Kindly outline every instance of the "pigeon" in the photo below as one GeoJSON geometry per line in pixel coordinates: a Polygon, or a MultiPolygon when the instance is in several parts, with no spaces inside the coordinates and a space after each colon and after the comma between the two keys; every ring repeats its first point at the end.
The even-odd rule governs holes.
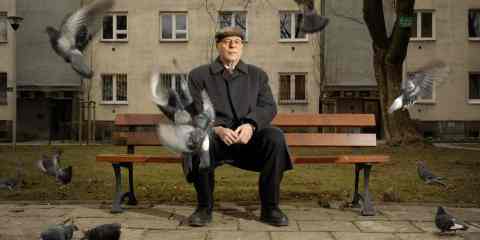
{"type": "Polygon", "coordinates": [[[424,97],[430,95],[432,91],[434,81],[439,83],[445,80],[449,72],[449,67],[442,62],[434,61],[421,69],[415,72],[409,73],[407,75],[407,79],[402,87],[400,96],[396,98],[388,110],[388,113],[391,114],[397,110],[402,109],[404,110],[416,103],[418,97],[424,97]]]}
{"type": "Polygon", "coordinates": [[[205,90],[201,90],[202,104],[202,111],[195,115],[192,110],[193,99],[190,93],[187,80],[181,77],[178,92],[172,89],[158,88],[160,75],[158,69],[155,69],[152,74],[151,81],[152,100],[157,105],[160,110],[172,123],[170,124],[159,124],[157,133],[162,144],[175,151],[183,154],[183,167],[184,173],[187,178],[192,169],[192,155],[199,155],[199,169],[204,170],[210,166],[210,159],[209,150],[212,131],[211,127],[215,117],[215,112],[210,98],[205,90]]]}
{"type": "Polygon", "coordinates": [[[445,179],[444,178],[434,175],[426,166],[424,161],[417,161],[417,171],[420,178],[427,184],[431,184],[435,183],[443,186],[446,187],[446,184],[441,181],[441,180],[445,179]]]}
{"type": "Polygon", "coordinates": [[[4,178],[0,179],[0,189],[8,189],[11,191],[13,191],[23,180],[23,175],[24,177],[23,170],[23,166],[22,162],[17,160],[16,175],[13,179],[12,177],[4,178]]]}
{"type": "Polygon", "coordinates": [[[84,59],[83,51],[87,46],[90,41],[100,28],[100,22],[105,12],[112,8],[115,0],[96,0],[91,3],[66,16],[62,22],[58,30],[51,26],[46,26],[46,32],[48,35],[50,43],[54,51],[68,63],[70,63],[72,68],[83,77],[89,79],[93,77],[93,72],[87,64],[84,59]]]}
{"type": "Polygon", "coordinates": [[[456,232],[457,230],[461,230],[465,231],[469,228],[466,224],[458,220],[454,217],[447,213],[443,207],[439,206],[437,209],[437,212],[435,218],[435,224],[437,228],[442,232],[440,233],[451,232],[456,232]]]}
{"type": "Polygon", "coordinates": [[[87,231],[81,239],[82,240],[118,240],[120,239],[121,231],[121,225],[117,223],[112,223],[114,224],[106,224],[100,225],[94,228],[87,231]]]}
{"type": "Polygon", "coordinates": [[[50,227],[46,230],[42,232],[40,236],[42,240],[71,240],[73,236],[74,231],[78,230],[78,228],[74,225],[68,224],[62,225],[64,224],[60,225],[55,225],[50,227]]]}
{"type": "Polygon", "coordinates": [[[60,168],[59,164],[60,156],[63,152],[61,150],[57,150],[53,155],[51,159],[49,159],[47,155],[43,155],[41,160],[37,161],[37,165],[42,172],[49,176],[55,177],[57,181],[61,182],[63,184],[67,184],[71,182],[71,180],[73,172],[72,166],[71,166],[64,168],[60,168]]]}
{"type": "Polygon", "coordinates": [[[303,16],[304,14],[303,20],[301,26],[302,31],[306,33],[314,33],[322,31],[328,24],[330,20],[326,17],[318,15],[315,9],[313,0],[295,0],[295,1],[303,11],[303,16]]]}

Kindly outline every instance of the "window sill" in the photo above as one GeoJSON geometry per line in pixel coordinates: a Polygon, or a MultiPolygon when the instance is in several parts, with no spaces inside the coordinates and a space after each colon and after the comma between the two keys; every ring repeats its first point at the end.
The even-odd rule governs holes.
{"type": "Polygon", "coordinates": [[[281,39],[277,41],[280,43],[307,43],[310,41],[307,39],[281,39]]]}
{"type": "Polygon", "coordinates": [[[128,102],[114,102],[108,101],[110,102],[104,101],[100,102],[101,105],[128,105],[128,102]]]}
{"type": "Polygon", "coordinates": [[[304,105],[308,104],[308,101],[306,100],[279,100],[279,104],[282,105],[294,105],[292,104],[304,105]]]}
{"type": "Polygon", "coordinates": [[[410,41],[413,42],[433,42],[437,40],[434,38],[410,38],[410,41]]]}
{"type": "Polygon", "coordinates": [[[419,100],[415,103],[417,104],[421,104],[432,105],[436,104],[435,100],[419,100]]]}
{"type": "Polygon", "coordinates": [[[8,44],[8,41],[0,41],[0,44],[8,44]]]}
{"type": "Polygon", "coordinates": [[[480,104],[480,99],[470,99],[466,101],[468,102],[466,103],[474,105],[480,104]]]}
{"type": "Polygon", "coordinates": [[[474,42],[480,42],[480,37],[469,37],[468,40],[474,42]]]}
{"type": "Polygon", "coordinates": [[[128,43],[128,39],[126,40],[121,40],[105,39],[101,39],[100,42],[107,43],[128,43]]]}
{"type": "Polygon", "coordinates": [[[164,43],[170,43],[175,42],[184,43],[190,41],[187,39],[160,39],[159,42],[164,43]]]}

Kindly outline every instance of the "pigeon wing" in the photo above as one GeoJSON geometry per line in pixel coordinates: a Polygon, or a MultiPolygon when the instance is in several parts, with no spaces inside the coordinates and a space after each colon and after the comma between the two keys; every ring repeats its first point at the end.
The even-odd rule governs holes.
{"type": "Polygon", "coordinates": [[[408,79],[413,82],[415,86],[418,90],[414,93],[416,96],[427,97],[432,94],[432,89],[434,85],[438,86],[446,80],[450,71],[448,66],[444,62],[438,61],[434,61],[429,63],[420,69],[413,73],[411,79],[408,79]]]}
{"type": "Polygon", "coordinates": [[[91,3],[81,8],[65,18],[61,25],[60,31],[62,35],[72,43],[72,45],[76,45],[77,34],[81,30],[85,30],[82,28],[87,27],[93,36],[98,31],[99,27],[99,23],[102,18],[104,13],[110,9],[111,9],[114,3],[114,0],[96,0],[91,3]]]}
{"type": "Polygon", "coordinates": [[[157,131],[160,142],[167,147],[177,152],[191,152],[190,147],[189,149],[188,142],[190,137],[190,133],[194,131],[194,127],[190,125],[183,125],[163,124],[159,124],[157,131]]]}
{"type": "Polygon", "coordinates": [[[93,72],[87,64],[85,63],[83,54],[80,52],[76,50],[74,51],[72,51],[71,58],[71,65],[73,69],[83,77],[89,79],[91,79],[93,76],[93,72]]]}

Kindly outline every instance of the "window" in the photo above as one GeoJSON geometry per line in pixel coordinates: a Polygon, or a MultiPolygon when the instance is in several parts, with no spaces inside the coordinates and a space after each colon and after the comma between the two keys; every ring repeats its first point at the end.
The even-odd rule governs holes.
{"type": "Polygon", "coordinates": [[[180,88],[180,82],[183,76],[186,80],[187,76],[186,74],[172,73],[160,73],[160,87],[167,89],[169,88],[175,90],[180,88]]]}
{"type": "Polygon", "coordinates": [[[127,92],[127,74],[101,74],[102,82],[102,104],[128,104],[127,92]]]}
{"type": "Polygon", "coordinates": [[[8,22],[6,18],[7,16],[7,12],[0,12],[0,43],[5,42],[7,42],[8,30],[8,22]]]}
{"type": "Polygon", "coordinates": [[[469,91],[469,103],[479,103],[480,105],[480,72],[475,72],[477,73],[470,73],[469,76],[469,85],[468,83],[469,91]]]}
{"type": "Polygon", "coordinates": [[[226,27],[238,27],[242,30],[246,40],[248,35],[247,28],[246,12],[238,11],[220,11],[218,17],[218,24],[220,29],[226,27]]]}
{"type": "Polygon", "coordinates": [[[306,92],[306,74],[302,73],[296,74],[287,74],[281,73],[280,76],[279,87],[280,85],[279,96],[279,103],[307,103],[306,92]]]}
{"type": "Polygon", "coordinates": [[[469,10],[468,19],[468,24],[469,38],[472,40],[480,40],[480,9],[471,9],[469,10]]]}
{"type": "Polygon", "coordinates": [[[419,10],[415,11],[414,19],[413,23],[411,27],[411,40],[435,40],[435,29],[434,12],[430,10],[419,10]]]}
{"type": "Polygon", "coordinates": [[[160,24],[161,28],[160,31],[160,40],[171,41],[180,40],[184,41],[188,40],[187,13],[170,13],[166,12],[164,13],[160,13],[160,24]]]}
{"type": "Polygon", "coordinates": [[[303,40],[303,41],[307,40],[306,34],[300,29],[303,17],[303,14],[299,12],[280,12],[280,40],[288,41],[299,40],[303,40]]]}
{"type": "Polygon", "coordinates": [[[0,105],[6,105],[7,103],[7,73],[5,72],[0,72],[0,105]]]}
{"type": "Polygon", "coordinates": [[[103,17],[103,23],[102,40],[107,41],[128,41],[127,15],[126,13],[112,13],[108,15],[103,17]]]}

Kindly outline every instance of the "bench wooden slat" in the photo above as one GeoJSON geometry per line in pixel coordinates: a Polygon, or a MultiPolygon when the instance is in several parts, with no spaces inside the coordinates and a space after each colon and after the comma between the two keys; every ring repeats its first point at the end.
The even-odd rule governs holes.
{"type": "Polygon", "coordinates": [[[293,127],[364,127],[375,126],[375,116],[372,114],[352,114],[348,113],[344,114],[323,114],[301,113],[278,113],[272,122],[272,125],[278,126],[293,127]]]}
{"type": "MultiPolygon", "coordinates": [[[[372,147],[376,146],[376,134],[357,133],[353,134],[347,133],[286,133],[285,135],[288,146],[303,147],[331,146],[346,147],[372,147]]],[[[151,146],[162,145],[155,132],[124,132],[115,134],[114,138],[118,144],[123,145],[128,145],[151,146]]]]}
{"type": "MultiPolygon", "coordinates": [[[[389,156],[383,155],[332,155],[330,156],[292,156],[292,160],[296,164],[305,164],[328,163],[346,164],[359,163],[381,163],[385,162],[389,160],[389,156]]],[[[181,162],[181,155],[156,155],[126,154],[100,154],[96,156],[96,161],[114,163],[126,162],[143,163],[150,163],[154,162],[161,163],[177,163],[181,162]]]]}
{"type": "MultiPolygon", "coordinates": [[[[373,114],[323,114],[301,113],[278,113],[271,125],[287,127],[366,127],[375,126],[375,119],[373,114]]],[[[152,126],[157,124],[160,122],[169,122],[163,114],[117,114],[115,121],[115,125],[120,126],[152,126]]]]}

